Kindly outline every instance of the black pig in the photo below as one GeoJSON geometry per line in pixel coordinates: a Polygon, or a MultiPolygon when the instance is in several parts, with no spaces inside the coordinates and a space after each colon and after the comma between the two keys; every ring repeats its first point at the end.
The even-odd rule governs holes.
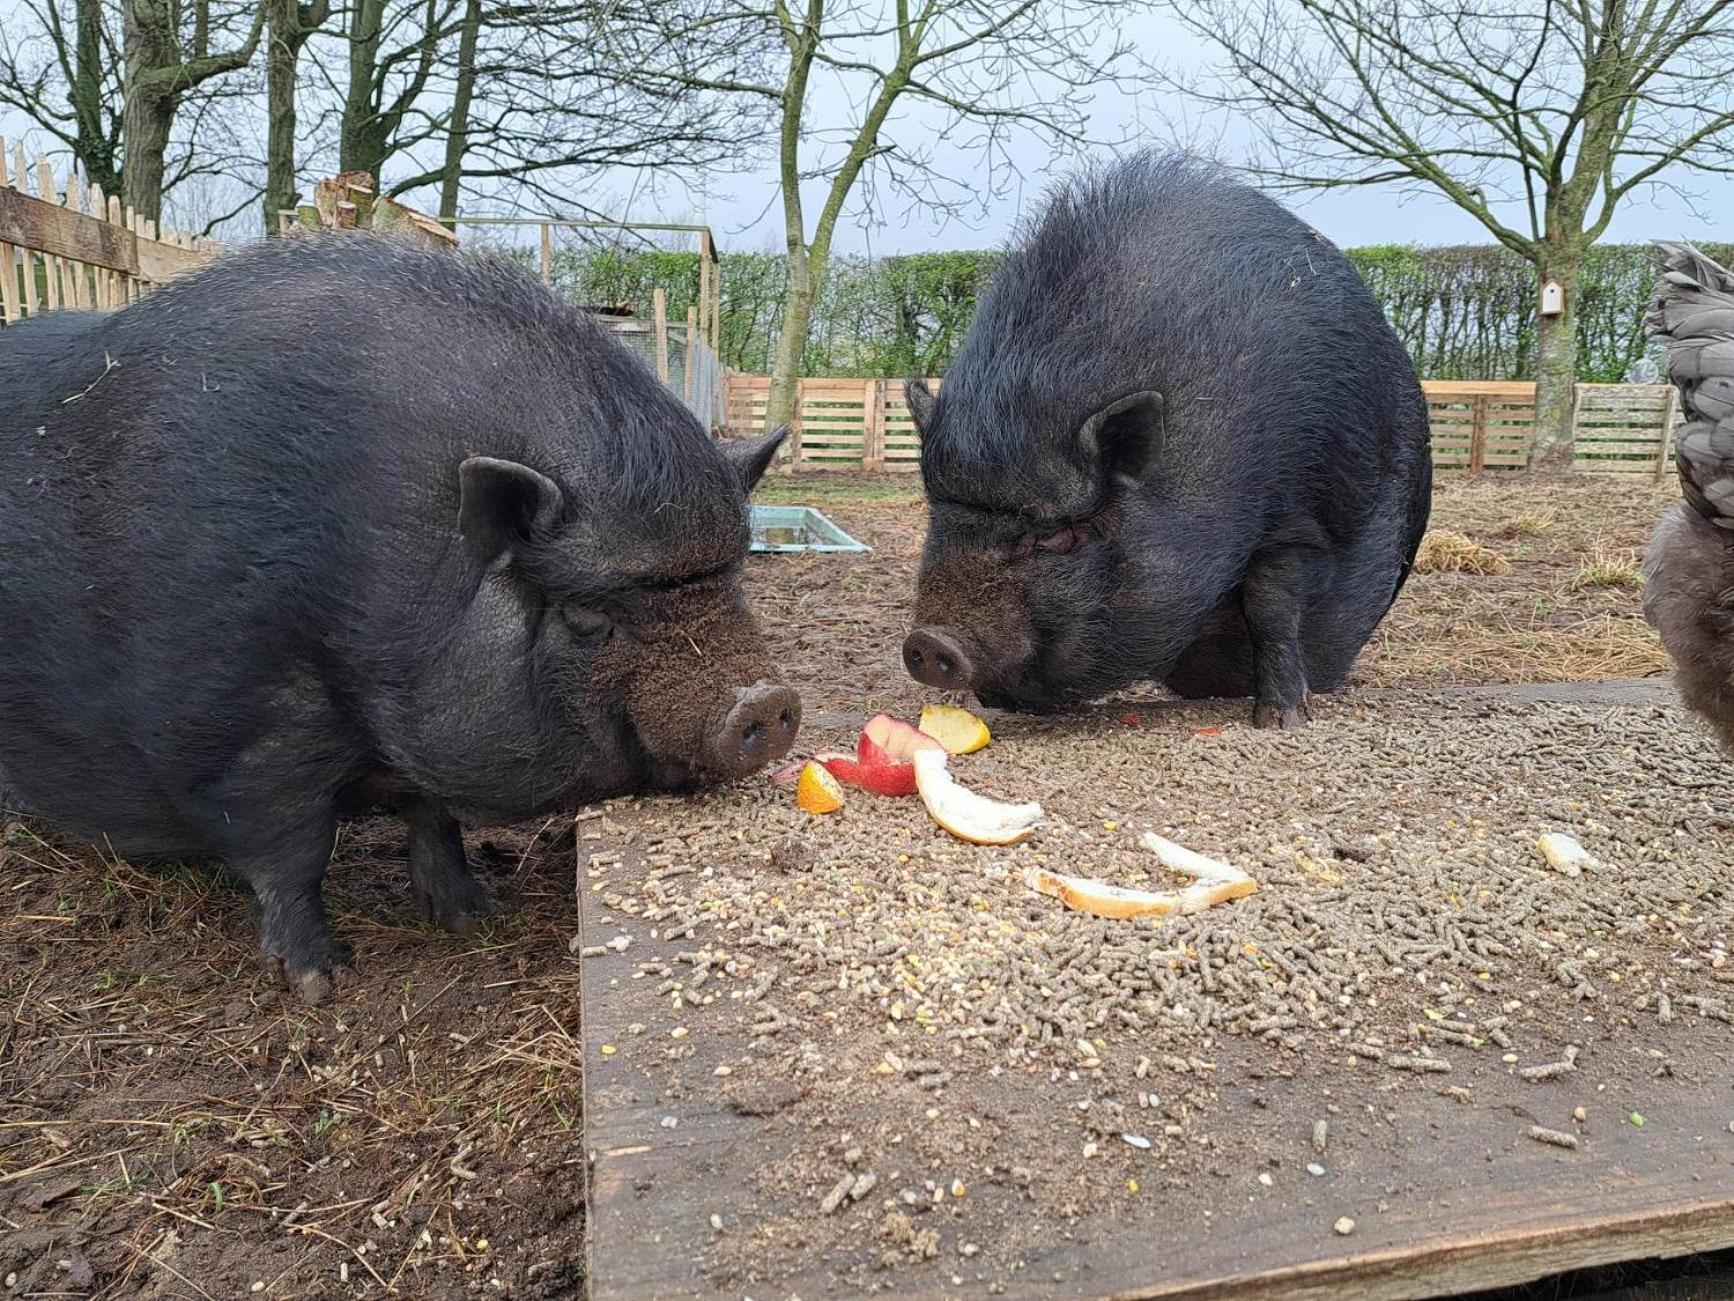
{"type": "Polygon", "coordinates": [[[724,453],[680,402],[602,329],[514,267],[352,237],[276,242],[224,260],[115,314],[60,314],[0,331],[0,783],[21,808],[130,855],[222,858],[256,893],[266,957],[304,997],[325,997],[347,957],[327,925],[320,889],[341,812],[383,802],[406,819],[414,890],[433,919],[462,932],[486,911],[486,894],[467,868],[457,814],[505,822],[607,796],[740,776],[788,751],[799,721],[799,699],[774,679],[738,578],[748,543],[746,496],[780,441],[780,432],[724,453]]]}
{"type": "Polygon", "coordinates": [[[1308,692],[1337,688],[1404,582],[1428,520],[1431,475],[1426,405],[1409,358],[1350,264],[1332,245],[1270,199],[1193,160],[1143,154],[1060,188],[1026,242],[990,286],[937,398],[918,380],[907,391],[920,432],[930,523],[905,665],[920,682],[948,689],[971,688],[986,705],[1040,711],[1083,701],[1152,678],[1187,696],[1254,695],[1256,725],[1293,727],[1305,720],[1308,692]]]}

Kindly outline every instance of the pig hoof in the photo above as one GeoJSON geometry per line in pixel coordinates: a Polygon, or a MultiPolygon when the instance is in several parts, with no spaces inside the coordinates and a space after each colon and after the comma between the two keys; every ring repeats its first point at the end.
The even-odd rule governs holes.
{"type": "Polygon", "coordinates": [[[268,954],[266,958],[267,967],[302,1003],[309,1005],[319,1005],[329,1002],[340,987],[353,981],[355,977],[354,969],[342,958],[336,958],[327,965],[308,965],[288,963],[276,955],[268,954]]]}
{"type": "Polygon", "coordinates": [[[475,935],[493,910],[486,889],[471,878],[459,882],[453,882],[436,894],[421,894],[419,900],[424,919],[454,936],[465,938],[475,935]]]}
{"type": "Polygon", "coordinates": [[[1261,702],[1255,705],[1253,716],[1254,728],[1292,730],[1304,727],[1310,718],[1310,713],[1305,706],[1289,707],[1261,702]]]}

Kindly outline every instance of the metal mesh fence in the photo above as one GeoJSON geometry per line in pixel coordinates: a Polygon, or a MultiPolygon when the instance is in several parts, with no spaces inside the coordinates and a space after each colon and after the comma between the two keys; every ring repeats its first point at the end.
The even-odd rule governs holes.
{"type": "MultiPolygon", "coordinates": [[[[690,333],[685,323],[671,323],[666,326],[667,375],[664,380],[710,430],[724,423],[723,372],[715,353],[695,331],[690,333]]],[[[638,355],[653,372],[658,371],[658,354],[653,321],[636,318],[604,318],[604,322],[617,339],[638,355]]]]}

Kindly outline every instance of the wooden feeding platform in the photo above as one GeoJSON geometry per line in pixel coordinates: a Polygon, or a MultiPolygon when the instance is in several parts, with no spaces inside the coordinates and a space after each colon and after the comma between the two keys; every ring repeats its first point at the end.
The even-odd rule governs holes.
{"type": "MultiPolygon", "coordinates": [[[[626,838],[590,831],[631,810],[581,823],[578,862],[591,1293],[598,1301],[633,1298],[1001,1295],[1192,1298],[1398,1298],[1458,1295],[1592,1266],[1734,1248],[1734,1047],[1724,1021],[1684,1016],[1644,1030],[1650,1058],[1681,1063],[1677,1076],[1633,1048],[1608,1047],[1566,1087],[1548,1095],[1493,1051],[1458,1056],[1454,1074],[1406,1073],[1337,1051],[1277,1052],[1257,1038],[1219,1037],[1188,1086],[1207,1088],[1216,1135],[1167,1166],[1140,1136],[1112,1136],[1080,1160],[1074,1122],[1079,1073],[1043,1066],[945,1071],[942,1086],[873,1063],[810,1001],[797,1034],[779,1037],[759,1004],[721,993],[703,1008],[681,1002],[677,951],[727,946],[727,932],[686,928],[658,939],[654,909],[632,916],[653,869],[626,838]],[[1581,1097],[1590,1111],[1580,1139],[1552,1129],[1581,1097]]],[[[1486,692],[1539,709],[1639,706],[1666,698],[1662,683],[1486,692]]],[[[1129,1110],[1126,1127],[1161,1132],[1160,1122],[1129,1110]]]]}
{"type": "MultiPolygon", "coordinates": [[[[753,1057],[749,1029],[671,1035],[685,1023],[648,980],[631,978],[642,949],[586,963],[584,989],[586,1128],[590,1157],[590,1294],[594,1299],[851,1295],[869,1282],[894,1295],[1003,1295],[1194,1298],[1398,1298],[1443,1296],[1518,1283],[1581,1267],[1734,1247],[1734,1155],[1726,1096],[1673,1111],[1669,1129],[1610,1125],[1592,1165],[1540,1143],[1526,1142],[1485,1159],[1535,1100],[1497,1073],[1478,1081],[1474,1107],[1420,1087],[1382,1096],[1378,1124],[1397,1139],[1335,1166],[1328,1183],[1288,1171],[1292,1194],[1208,1214],[1192,1189],[1159,1187],[1081,1216],[1075,1223],[1034,1223],[1017,1176],[976,1178],[963,1192],[979,1254],[960,1258],[947,1230],[941,1259],[877,1269],[878,1235],[859,1204],[848,1209],[864,1226],[843,1251],[869,1261],[853,1274],[807,1196],[781,1196],[759,1186],[758,1173],[820,1123],[857,1131],[922,1123],[924,1099],[902,1083],[863,1096],[845,1119],[821,1118],[793,1083],[715,1074],[753,1057]],[[976,1269],[973,1261],[1003,1243],[1022,1268],[976,1269]],[[1347,1237],[1333,1227],[1345,1214],[1357,1222],[1347,1237]]],[[[1313,1126],[1312,1080],[1265,1078],[1266,1105],[1242,1116],[1286,1155],[1313,1126]]],[[[970,1107],[1009,1128],[1050,1126],[1052,1110],[1024,1080],[980,1081],[970,1107]]],[[[585,944],[605,944],[622,930],[582,892],[585,944]]],[[[1245,1088],[1252,1081],[1219,1055],[1224,1085],[1245,1088]]]]}

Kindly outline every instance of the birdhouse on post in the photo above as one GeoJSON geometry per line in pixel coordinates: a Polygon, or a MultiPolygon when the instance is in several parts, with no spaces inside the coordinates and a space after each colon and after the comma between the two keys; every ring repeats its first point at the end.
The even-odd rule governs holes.
{"type": "Polygon", "coordinates": [[[1564,311],[1564,289],[1556,280],[1548,279],[1542,284],[1540,300],[1540,315],[1545,316],[1558,316],[1564,311]]]}

